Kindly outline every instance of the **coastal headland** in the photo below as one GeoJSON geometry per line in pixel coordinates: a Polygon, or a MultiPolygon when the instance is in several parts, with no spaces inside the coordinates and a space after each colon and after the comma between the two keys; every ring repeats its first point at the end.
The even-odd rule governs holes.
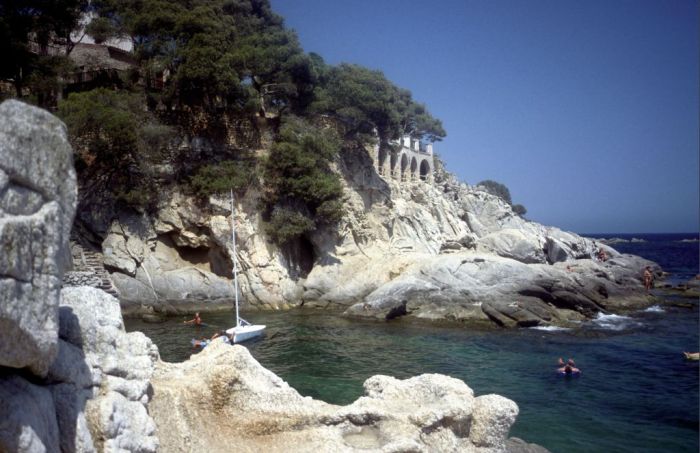
{"type": "Polygon", "coordinates": [[[301,396],[277,376],[260,366],[243,347],[214,344],[181,365],[160,362],[158,348],[141,332],[125,333],[119,301],[103,290],[89,286],[62,287],[61,280],[68,266],[69,234],[74,215],[77,185],[64,125],[46,111],[13,100],[0,104],[1,201],[0,239],[3,245],[1,322],[0,447],[2,451],[32,452],[37,451],[225,451],[234,442],[242,451],[313,451],[330,447],[337,451],[542,451],[546,450],[507,435],[519,412],[516,403],[498,395],[475,396],[463,381],[440,375],[423,375],[402,381],[388,376],[374,376],[365,382],[366,395],[348,406],[335,406],[301,396]]]}

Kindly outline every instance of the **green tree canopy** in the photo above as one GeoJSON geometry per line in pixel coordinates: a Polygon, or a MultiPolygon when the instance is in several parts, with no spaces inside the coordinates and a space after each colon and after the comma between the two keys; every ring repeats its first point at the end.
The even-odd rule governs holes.
{"type": "Polygon", "coordinates": [[[277,140],[271,147],[270,154],[265,163],[266,201],[271,217],[270,228],[275,229],[275,225],[284,219],[294,220],[292,230],[297,231],[293,236],[285,235],[285,241],[308,232],[319,224],[336,222],[342,214],[339,201],[342,194],[342,188],[337,175],[330,170],[330,164],[340,150],[340,142],[334,130],[316,126],[298,117],[288,116],[282,124],[277,140]],[[301,221],[299,216],[305,217],[308,221],[301,221]]]}
{"type": "Polygon", "coordinates": [[[485,190],[493,195],[500,197],[503,200],[510,205],[512,205],[512,201],[510,192],[508,188],[503,184],[492,180],[485,180],[478,183],[477,186],[482,186],[485,190]]]}
{"type": "Polygon", "coordinates": [[[413,101],[410,92],[397,87],[387,79],[382,72],[370,70],[361,66],[350,64],[343,64],[326,69],[316,92],[316,100],[310,107],[317,112],[332,115],[348,125],[351,133],[366,135],[371,135],[376,130],[382,144],[405,135],[410,135],[416,138],[425,138],[431,141],[439,140],[446,135],[440,121],[431,116],[424,106],[413,101]]]}
{"type": "Polygon", "coordinates": [[[200,104],[210,108],[226,107],[276,113],[289,107],[300,94],[310,89],[306,86],[314,81],[309,69],[310,60],[303,52],[294,33],[284,27],[282,18],[272,12],[268,0],[193,0],[187,1],[153,0],[148,2],[113,0],[100,0],[94,3],[98,13],[112,22],[113,28],[131,37],[135,46],[135,51],[144,68],[151,72],[170,71],[164,98],[168,103],[200,104]]]}
{"type": "Polygon", "coordinates": [[[12,82],[15,87],[17,97],[23,97],[23,89],[32,78],[36,85],[38,79],[53,79],[51,80],[38,82],[39,87],[43,84],[55,84],[58,72],[56,68],[65,64],[57,55],[50,55],[49,46],[56,46],[63,49],[65,55],[70,52],[73,46],[70,36],[72,31],[76,29],[81,15],[87,8],[88,0],[3,0],[0,4],[0,54],[3,60],[0,66],[0,79],[12,82]]]}
{"type": "Polygon", "coordinates": [[[58,114],[65,122],[68,127],[70,140],[76,154],[77,166],[83,177],[88,178],[104,175],[113,183],[109,186],[119,198],[131,205],[151,205],[157,194],[153,189],[153,165],[160,161],[172,132],[168,127],[161,124],[143,109],[143,100],[139,95],[100,88],[90,91],[71,94],[59,104],[58,114]]]}

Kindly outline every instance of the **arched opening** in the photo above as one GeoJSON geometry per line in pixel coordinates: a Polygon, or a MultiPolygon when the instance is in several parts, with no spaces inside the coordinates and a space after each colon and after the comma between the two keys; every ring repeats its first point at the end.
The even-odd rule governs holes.
{"type": "Polygon", "coordinates": [[[392,178],[396,178],[396,172],[397,154],[393,151],[390,155],[390,175],[392,178]]]}
{"type": "Polygon", "coordinates": [[[386,160],[387,156],[387,152],[385,148],[381,147],[379,147],[378,154],[378,164],[377,162],[378,167],[377,170],[379,175],[384,175],[384,167],[386,160]]]}
{"type": "Polygon", "coordinates": [[[412,181],[416,179],[416,173],[418,165],[417,166],[417,161],[415,157],[414,156],[411,160],[410,174],[410,178],[412,181]]]}
{"type": "Polygon", "coordinates": [[[423,159],[420,164],[420,168],[419,171],[420,175],[420,179],[423,181],[427,181],[429,178],[431,170],[427,159],[423,159]]]}
{"type": "Polygon", "coordinates": [[[406,155],[407,154],[402,153],[401,161],[400,166],[400,171],[401,181],[405,181],[406,179],[406,171],[408,167],[408,159],[406,155]]]}

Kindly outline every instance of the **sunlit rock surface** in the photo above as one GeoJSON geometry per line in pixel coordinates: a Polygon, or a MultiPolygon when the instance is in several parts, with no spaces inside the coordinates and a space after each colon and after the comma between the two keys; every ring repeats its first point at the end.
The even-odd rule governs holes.
{"type": "Polygon", "coordinates": [[[0,104],[0,247],[0,332],[14,341],[0,341],[0,363],[15,368],[29,367],[32,372],[41,375],[45,374],[57,351],[57,310],[61,278],[68,265],[68,239],[75,210],[76,194],[76,178],[72,163],[72,150],[67,141],[65,125],[46,111],[15,101],[7,101],[0,104]]]}
{"type": "Polygon", "coordinates": [[[154,424],[146,409],[150,396],[150,379],[158,354],[157,348],[142,333],[125,333],[118,301],[107,293],[92,287],[60,289],[61,276],[69,261],[68,242],[76,200],[76,184],[72,161],[72,152],[67,142],[63,124],[47,112],[15,101],[8,101],[0,106],[0,371],[0,451],[5,452],[107,452],[128,451],[155,452],[158,446],[154,424]]]}
{"type": "MultiPolygon", "coordinates": [[[[209,451],[228,451],[234,444],[236,451],[304,452],[331,451],[353,452],[358,451],[472,451],[476,452],[521,451],[518,445],[529,445],[517,439],[509,441],[508,433],[518,414],[518,406],[512,401],[496,395],[474,396],[473,391],[462,381],[441,375],[427,374],[404,380],[379,375],[370,378],[364,383],[365,395],[348,406],[337,406],[302,396],[281,379],[261,366],[244,347],[215,342],[181,364],[159,363],[152,382],[154,391],[150,412],[158,426],[161,449],[174,452],[209,451]]],[[[529,446],[535,451],[545,451],[538,446],[529,446]]]]}

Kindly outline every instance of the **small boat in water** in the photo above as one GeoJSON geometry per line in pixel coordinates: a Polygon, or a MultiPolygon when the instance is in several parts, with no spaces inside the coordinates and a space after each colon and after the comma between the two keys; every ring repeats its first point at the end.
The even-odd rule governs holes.
{"type": "Polygon", "coordinates": [[[690,352],[683,352],[684,355],[686,360],[696,361],[700,360],[700,352],[688,353],[690,352]]]}
{"type": "Polygon", "coordinates": [[[236,322],[235,326],[226,330],[226,333],[233,339],[233,343],[239,343],[259,336],[263,334],[266,327],[265,325],[255,325],[250,323],[239,316],[239,299],[238,297],[239,289],[237,276],[238,272],[238,266],[235,231],[235,222],[234,218],[235,210],[233,193],[232,189],[230,193],[231,213],[232,247],[233,275],[235,307],[236,322]]]}

